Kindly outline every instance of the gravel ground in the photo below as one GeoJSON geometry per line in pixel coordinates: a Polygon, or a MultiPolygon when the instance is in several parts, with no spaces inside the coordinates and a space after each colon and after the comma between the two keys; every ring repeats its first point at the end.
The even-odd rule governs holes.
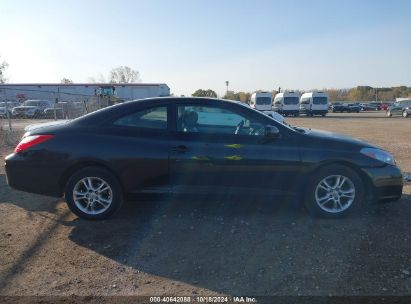
{"type": "MultiPolygon", "coordinates": [[[[80,220],[70,213],[64,202],[57,199],[14,191],[7,187],[3,167],[0,171],[0,295],[216,295],[407,295],[411,296],[411,186],[405,186],[403,198],[398,202],[374,206],[367,211],[341,220],[312,219],[291,199],[268,201],[257,198],[220,198],[161,197],[126,203],[121,211],[111,220],[95,222],[80,220]]],[[[411,172],[411,119],[385,118],[382,113],[366,114],[334,114],[324,118],[287,118],[292,124],[344,133],[374,143],[393,153],[403,171],[411,172]]],[[[4,157],[12,148],[3,146],[0,157],[4,157]]]]}

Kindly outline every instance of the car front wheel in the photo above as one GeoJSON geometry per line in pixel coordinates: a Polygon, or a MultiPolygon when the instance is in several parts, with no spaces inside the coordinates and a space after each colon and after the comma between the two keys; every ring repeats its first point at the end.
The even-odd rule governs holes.
{"type": "Polygon", "coordinates": [[[391,117],[392,115],[391,111],[387,111],[386,114],[387,117],[391,117]]]}
{"type": "Polygon", "coordinates": [[[402,116],[405,118],[409,117],[408,116],[408,112],[405,110],[404,109],[402,116]]]}
{"type": "Polygon", "coordinates": [[[115,176],[105,169],[97,167],[87,167],[78,171],[71,176],[66,186],[65,193],[65,199],[71,211],[81,218],[93,220],[96,219],[105,219],[112,215],[121,207],[123,198],[120,184],[115,176]]]}
{"type": "Polygon", "coordinates": [[[362,180],[355,171],[348,167],[340,165],[332,165],[320,169],[309,185],[306,194],[305,205],[311,215],[316,217],[331,218],[339,218],[345,216],[357,208],[363,200],[364,194],[364,188],[362,180]]]}

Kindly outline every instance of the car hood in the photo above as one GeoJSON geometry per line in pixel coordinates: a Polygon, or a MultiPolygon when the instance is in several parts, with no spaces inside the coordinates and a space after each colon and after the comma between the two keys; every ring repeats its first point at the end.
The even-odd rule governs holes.
{"type": "Polygon", "coordinates": [[[24,129],[26,132],[35,130],[37,131],[43,128],[49,127],[62,125],[67,123],[71,120],[57,120],[59,121],[55,121],[43,123],[34,124],[26,126],[24,129]]]}
{"type": "Polygon", "coordinates": [[[304,128],[299,128],[304,130],[306,136],[318,139],[322,139],[326,141],[339,142],[343,144],[353,145],[355,146],[362,147],[366,147],[379,148],[369,143],[349,136],[342,134],[327,131],[314,129],[304,128]]]}

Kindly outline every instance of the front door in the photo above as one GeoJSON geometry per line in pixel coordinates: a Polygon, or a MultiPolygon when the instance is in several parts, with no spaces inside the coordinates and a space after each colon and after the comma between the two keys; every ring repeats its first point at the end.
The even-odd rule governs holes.
{"type": "Polygon", "coordinates": [[[299,154],[286,130],[280,130],[282,137],[275,139],[267,139],[264,134],[266,124],[275,122],[262,115],[249,114],[250,110],[242,111],[238,105],[229,106],[221,103],[207,102],[201,105],[197,102],[176,104],[176,132],[171,142],[170,169],[171,184],[175,192],[214,193],[223,193],[232,192],[237,194],[266,191],[266,193],[286,191],[298,170],[299,154]]]}

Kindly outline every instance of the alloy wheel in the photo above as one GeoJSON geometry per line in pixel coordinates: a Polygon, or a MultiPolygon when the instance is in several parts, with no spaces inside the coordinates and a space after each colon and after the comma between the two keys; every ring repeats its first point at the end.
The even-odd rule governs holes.
{"type": "Polygon", "coordinates": [[[113,200],[113,193],[112,189],[108,183],[102,179],[98,177],[84,177],[78,181],[74,187],[73,192],[73,198],[74,202],[78,209],[87,214],[92,215],[100,214],[106,211],[110,206],[113,200]]]}
{"type": "Polygon", "coordinates": [[[323,210],[329,213],[337,213],[342,212],[347,209],[353,204],[355,197],[355,187],[352,181],[348,177],[341,175],[330,175],[321,180],[318,184],[315,191],[315,199],[318,206],[323,210]]]}

